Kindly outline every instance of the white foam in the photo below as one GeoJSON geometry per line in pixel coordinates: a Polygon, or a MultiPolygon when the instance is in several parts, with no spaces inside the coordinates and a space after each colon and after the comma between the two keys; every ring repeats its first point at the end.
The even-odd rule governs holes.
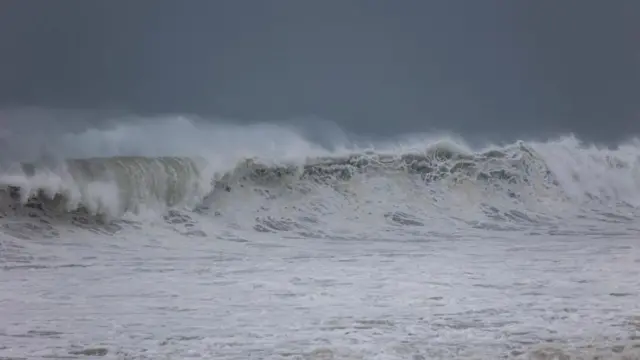
{"type": "MultiPolygon", "coordinates": [[[[418,177],[399,172],[357,174],[352,180],[333,183],[300,182],[244,183],[245,188],[216,192],[212,212],[171,213],[168,221],[155,215],[109,224],[69,223],[48,217],[21,217],[3,213],[0,219],[0,357],[47,358],[103,354],[105,358],[328,359],[485,359],[506,358],[555,359],[638,358],[638,265],[640,258],[637,209],[619,202],[633,202],[638,191],[638,142],[629,142],[614,150],[582,145],[573,137],[475,149],[455,137],[423,136],[360,147],[350,143],[329,152],[284,126],[199,125],[184,118],[165,118],[118,125],[107,129],[52,135],[46,145],[59,158],[136,155],[155,158],[163,155],[205,158],[204,179],[235,167],[238,160],[255,157],[266,163],[303,163],[311,156],[345,156],[353,152],[369,156],[421,153],[436,148],[467,155],[497,148],[508,156],[486,162],[486,168],[530,165],[528,182],[483,182],[459,175],[426,184],[418,177]],[[545,179],[547,166],[559,185],[545,179]],[[521,145],[534,150],[533,156],[519,150],[521,145]],[[626,167],[615,167],[617,161],[626,162],[626,167]],[[628,218],[613,217],[631,212],[628,218]]],[[[51,195],[66,191],[71,199],[91,198],[96,207],[122,208],[111,182],[69,182],[70,172],[57,169],[28,178],[5,172],[1,179],[31,192],[44,189],[51,195]]]]}

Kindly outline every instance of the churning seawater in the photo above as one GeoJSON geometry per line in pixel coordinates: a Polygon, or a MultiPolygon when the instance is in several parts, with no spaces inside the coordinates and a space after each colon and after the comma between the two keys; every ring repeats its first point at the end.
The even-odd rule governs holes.
{"type": "Polygon", "coordinates": [[[0,176],[2,217],[0,221],[0,359],[104,358],[109,359],[560,359],[640,359],[640,144],[632,141],[610,149],[584,144],[571,137],[474,149],[450,138],[432,138],[366,148],[321,149],[285,129],[274,127],[198,128],[192,123],[174,119],[152,125],[130,125],[61,136],[46,146],[56,159],[5,164],[0,176]],[[165,142],[135,140],[154,131],[168,135],[165,142]]]}

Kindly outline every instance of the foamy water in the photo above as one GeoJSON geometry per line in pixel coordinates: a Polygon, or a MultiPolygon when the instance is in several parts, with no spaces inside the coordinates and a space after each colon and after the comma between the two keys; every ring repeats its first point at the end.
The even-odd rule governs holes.
{"type": "Polygon", "coordinates": [[[6,166],[0,177],[3,216],[0,223],[0,358],[220,359],[640,359],[640,248],[637,244],[640,232],[640,144],[629,141],[615,149],[598,148],[568,136],[545,142],[523,142],[475,149],[452,137],[431,137],[365,147],[344,143],[329,149],[310,143],[290,129],[274,126],[236,127],[195,125],[184,119],[166,119],[157,123],[140,123],[53,137],[44,145],[53,156],[6,166]]]}

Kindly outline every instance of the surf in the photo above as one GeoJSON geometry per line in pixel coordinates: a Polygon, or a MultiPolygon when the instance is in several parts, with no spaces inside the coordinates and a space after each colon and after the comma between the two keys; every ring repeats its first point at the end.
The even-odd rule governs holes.
{"type": "Polygon", "coordinates": [[[570,135],[544,141],[518,141],[497,145],[470,147],[462,138],[435,134],[390,141],[359,143],[344,140],[329,147],[315,143],[288,127],[269,125],[218,125],[198,123],[184,118],[167,118],[154,122],[129,123],[106,129],[89,129],[83,132],[53,135],[43,145],[47,156],[5,161],[0,173],[0,205],[5,217],[40,216],[63,218],[69,213],[117,219],[150,211],[162,217],[169,213],[198,214],[200,221],[225,221],[243,226],[267,221],[278,229],[305,226],[312,218],[316,224],[329,223],[330,217],[341,216],[357,221],[374,223],[382,218],[386,223],[406,226],[429,223],[431,219],[462,219],[469,224],[485,224],[542,223],[567,217],[592,216],[603,213],[633,219],[640,205],[640,142],[633,140],[609,148],[585,143],[570,135]]]}

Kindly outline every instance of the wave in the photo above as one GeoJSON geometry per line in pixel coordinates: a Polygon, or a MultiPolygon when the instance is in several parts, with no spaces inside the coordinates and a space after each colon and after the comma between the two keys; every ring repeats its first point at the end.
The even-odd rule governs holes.
{"type": "Polygon", "coordinates": [[[179,157],[112,157],[105,158],[70,159],[53,166],[24,163],[0,176],[3,204],[15,207],[20,205],[50,211],[82,211],[92,214],[101,214],[115,216],[128,212],[137,213],[146,208],[159,209],[181,206],[195,206],[210,190],[210,182],[203,173],[205,166],[204,160],[179,157]]]}
{"type": "MultiPolygon", "coordinates": [[[[225,156],[209,157],[164,156],[160,157],[122,156],[69,159],[51,164],[23,163],[3,171],[0,177],[1,203],[5,208],[16,209],[22,207],[35,208],[52,213],[75,211],[114,217],[149,210],[164,212],[172,208],[203,212],[209,209],[221,214],[230,203],[237,201],[236,207],[247,203],[247,196],[268,200],[278,196],[282,207],[294,195],[299,203],[302,196],[322,193],[326,202],[333,201],[328,191],[352,198],[353,203],[368,204],[371,199],[391,209],[407,203],[406,194],[413,194],[415,199],[420,198],[424,209],[437,205],[451,213],[471,208],[482,208],[485,215],[495,217],[501,208],[517,209],[521,212],[560,213],[570,208],[577,211],[583,205],[635,209],[640,205],[640,145],[631,142],[614,150],[582,145],[576,138],[567,137],[545,143],[518,142],[502,147],[495,147],[473,152],[461,143],[446,139],[423,144],[422,150],[392,149],[354,151],[284,160],[256,157],[244,157],[234,161],[218,161],[225,156]]],[[[385,215],[410,224],[410,216],[385,215]]]]}
{"type": "Polygon", "coordinates": [[[251,227],[260,231],[291,231],[318,233],[341,223],[333,234],[347,231],[350,226],[375,230],[383,226],[422,226],[431,228],[469,225],[497,229],[511,229],[531,224],[557,224],[568,219],[596,218],[602,221],[626,221],[640,216],[640,141],[632,140],[614,147],[604,147],[584,143],[571,135],[545,141],[520,141],[498,146],[471,146],[462,138],[439,134],[424,134],[373,143],[358,142],[332,128],[325,135],[317,128],[311,138],[288,126],[272,124],[241,125],[196,122],[183,116],[129,121],[111,126],[74,131],[56,128],[47,134],[18,130],[0,139],[0,217],[14,218],[26,216],[69,219],[69,215],[116,221],[149,212],[174,221],[203,216],[209,221],[222,222],[224,226],[251,227]]]}

